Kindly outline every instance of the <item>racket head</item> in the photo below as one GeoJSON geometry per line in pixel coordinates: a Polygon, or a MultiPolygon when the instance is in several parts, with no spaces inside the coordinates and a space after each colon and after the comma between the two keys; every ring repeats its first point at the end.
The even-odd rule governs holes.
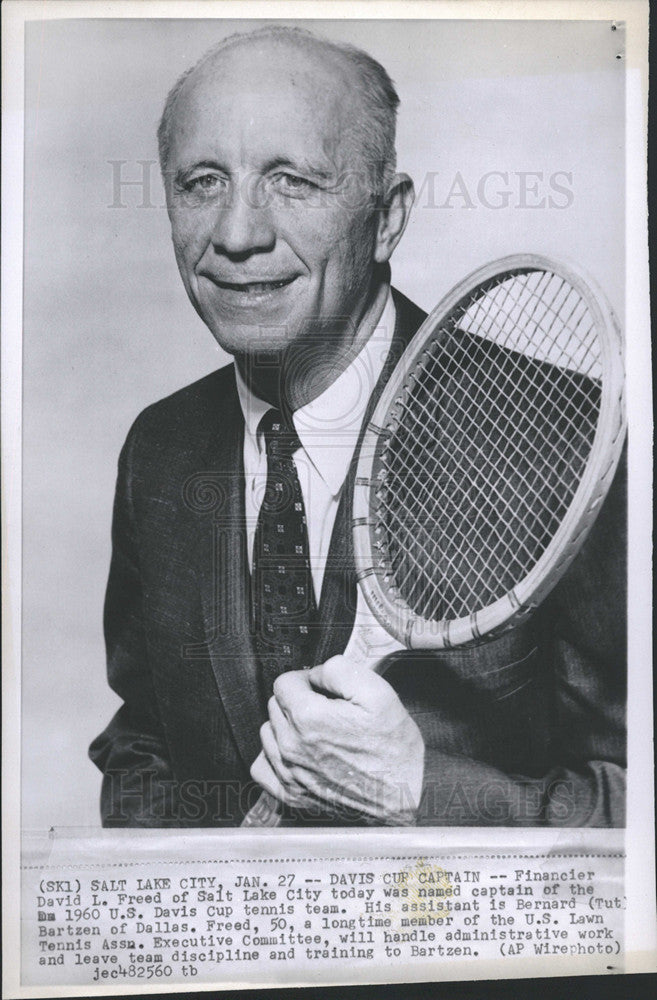
{"type": "Polygon", "coordinates": [[[603,293],[576,269],[543,256],[525,254],[502,258],[479,269],[454,288],[429,315],[402,355],[366,427],[359,455],[353,498],[353,533],[357,578],[369,607],[386,630],[409,649],[438,649],[477,641],[530,615],[566,571],[590,530],[613,479],[625,436],[624,377],[620,326],[603,293]]]}

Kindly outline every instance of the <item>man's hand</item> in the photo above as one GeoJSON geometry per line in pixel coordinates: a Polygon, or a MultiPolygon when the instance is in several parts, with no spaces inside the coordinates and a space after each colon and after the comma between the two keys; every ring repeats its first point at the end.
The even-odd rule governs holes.
{"type": "Polygon", "coordinates": [[[413,823],[420,800],[424,765],[424,744],[419,730],[390,685],[371,670],[355,666],[343,656],[335,656],[323,664],[306,671],[292,671],[277,677],[269,704],[269,720],[260,730],[263,751],[251,767],[252,778],[282,802],[293,807],[317,807],[318,800],[333,813],[342,806],[354,809],[379,822],[393,825],[413,823]]]}

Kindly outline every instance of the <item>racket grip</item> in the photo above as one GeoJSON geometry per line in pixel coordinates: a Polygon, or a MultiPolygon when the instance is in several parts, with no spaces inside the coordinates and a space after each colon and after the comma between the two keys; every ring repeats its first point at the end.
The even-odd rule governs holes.
{"type": "Polygon", "coordinates": [[[246,815],[241,823],[241,827],[264,828],[271,828],[278,827],[282,821],[281,805],[274,797],[264,790],[255,804],[246,815]]]}

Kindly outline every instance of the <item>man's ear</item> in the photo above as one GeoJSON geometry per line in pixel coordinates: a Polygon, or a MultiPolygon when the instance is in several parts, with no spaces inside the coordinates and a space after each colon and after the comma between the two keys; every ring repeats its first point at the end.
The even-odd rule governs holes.
{"type": "Polygon", "coordinates": [[[385,196],[381,202],[377,205],[378,221],[377,233],[374,256],[377,263],[384,263],[388,261],[402,236],[406,227],[415,198],[415,194],[413,181],[407,174],[399,173],[394,176],[385,196]]]}

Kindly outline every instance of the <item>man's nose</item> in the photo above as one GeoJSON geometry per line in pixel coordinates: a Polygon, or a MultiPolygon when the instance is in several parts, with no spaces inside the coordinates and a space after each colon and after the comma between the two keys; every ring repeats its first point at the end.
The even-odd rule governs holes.
{"type": "Polygon", "coordinates": [[[276,240],[276,233],[266,196],[255,183],[246,183],[234,187],[227,202],[220,206],[212,235],[212,241],[216,252],[234,256],[270,251],[274,247],[276,240]]]}

